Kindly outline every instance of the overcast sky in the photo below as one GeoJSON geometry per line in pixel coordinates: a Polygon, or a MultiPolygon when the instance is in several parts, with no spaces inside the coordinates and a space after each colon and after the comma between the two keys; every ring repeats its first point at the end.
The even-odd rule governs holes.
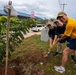
{"type": "MultiPolygon", "coordinates": [[[[68,4],[64,6],[64,10],[68,15],[68,16],[76,19],[76,8],[75,10],[76,6],[76,0],[11,0],[15,9],[18,11],[30,14],[32,12],[34,12],[36,16],[38,16],[44,18],[56,18],[57,15],[59,11],[61,11],[63,9],[62,5],[59,5],[64,3],[66,4],[68,4]]],[[[3,9],[2,6],[3,8],[3,5],[7,4],[9,0],[0,0],[0,9],[3,9]]]]}

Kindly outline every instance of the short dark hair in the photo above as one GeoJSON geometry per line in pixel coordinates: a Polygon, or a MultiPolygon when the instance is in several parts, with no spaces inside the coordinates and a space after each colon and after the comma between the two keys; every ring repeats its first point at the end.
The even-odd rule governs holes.
{"type": "Polygon", "coordinates": [[[52,25],[50,24],[48,24],[47,27],[52,25]]]}

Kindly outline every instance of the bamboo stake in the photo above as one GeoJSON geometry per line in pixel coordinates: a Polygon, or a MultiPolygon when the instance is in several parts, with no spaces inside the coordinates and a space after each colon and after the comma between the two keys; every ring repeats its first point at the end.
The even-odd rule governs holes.
{"type": "Polygon", "coordinates": [[[12,4],[11,1],[9,1],[8,6],[9,6],[8,9],[8,13],[7,20],[6,33],[6,60],[5,71],[5,75],[7,75],[8,71],[8,58],[9,46],[9,35],[10,23],[10,16],[11,12],[10,5],[12,4]]]}

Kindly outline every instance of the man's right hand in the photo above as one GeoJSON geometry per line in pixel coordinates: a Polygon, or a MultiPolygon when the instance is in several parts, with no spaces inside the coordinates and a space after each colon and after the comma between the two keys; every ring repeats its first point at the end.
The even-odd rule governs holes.
{"type": "Polygon", "coordinates": [[[50,49],[52,46],[54,45],[50,45],[50,49]]]}

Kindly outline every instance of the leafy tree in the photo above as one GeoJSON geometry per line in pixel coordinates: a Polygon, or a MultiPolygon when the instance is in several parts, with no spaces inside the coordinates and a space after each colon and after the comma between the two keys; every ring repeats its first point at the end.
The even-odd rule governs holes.
{"type": "MultiPolygon", "coordinates": [[[[25,33],[30,31],[29,30],[34,24],[35,26],[36,21],[35,23],[35,19],[32,19],[32,18],[20,20],[16,17],[12,17],[10,20],[10,26],[9,39],[9,58],[11,54],[11,52],[13,52],[15,47],[19,45],[17,44],[20,44],[24,38],[24,34],[27,34],[25,33]]],[[[4,57],[5,57],[6,43],[6,31],[7,17],[6,16],[2,16],[1,18],[0,16],[0,61],[1,63],[4,57]]]]}
{"type": "MultiPolygon", "coordinates": [[[[6,47],[5,39],[5,35],[4,35],[6,31],[6,28],[5,23],[7,20],[8,19],[4,16],[3,16],[1,17],[0,18],[0,60],[2,63],[2,60],[5,55],[5,45],[6,47]]],[[[1,63],[0,62],[0,64],[1,64],[1,63]]]]}

